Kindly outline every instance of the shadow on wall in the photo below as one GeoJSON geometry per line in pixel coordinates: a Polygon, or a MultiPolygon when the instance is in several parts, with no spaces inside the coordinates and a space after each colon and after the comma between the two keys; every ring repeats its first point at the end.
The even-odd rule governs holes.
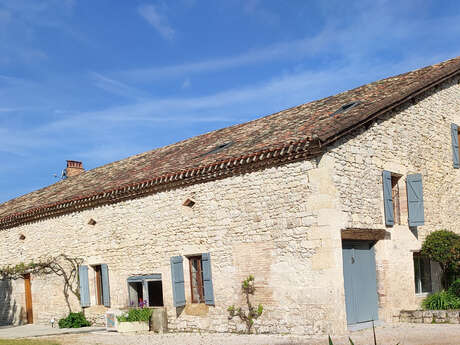
{"type": "MultiPolygon", "coordinates": [[[[0,280],[0,325],[10,325],[14,323],[15,319],[15,315],[17,315],[18,309],[16,302],[12,297],[12,285],[11,280],[0,280]]],[[[23,317],[24,311],[21,306],[19,324],[23,324],[23,317]]]]}

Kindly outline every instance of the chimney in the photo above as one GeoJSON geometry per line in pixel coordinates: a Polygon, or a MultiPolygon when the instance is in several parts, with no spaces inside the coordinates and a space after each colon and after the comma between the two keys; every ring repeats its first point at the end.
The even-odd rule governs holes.
{"type": "Polygon", "coordinates": [[[66,176],[69,177],[75,176],[80,174],[85,171],[83,167],[83,166],[82,162],[77,161],[67,160],[66,176]]]}

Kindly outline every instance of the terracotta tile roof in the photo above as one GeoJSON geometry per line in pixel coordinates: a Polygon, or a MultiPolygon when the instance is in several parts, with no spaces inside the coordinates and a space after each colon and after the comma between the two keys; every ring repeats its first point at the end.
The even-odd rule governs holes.
{"type": "Polygon", "coordinates": [[[127,158],[83,173],[9,201],[0,205],[0,228],[10,227],[16,224],[64,212],[72,207],[84,207],[94,200],[109,200],[123,191],[128,199],[127,191],[137,191],[173,181],[183,180],[206,173],[221,174],[216,171],[242,164],[247,166],[266,158],[280,157],[286,152],[311,152],[318,144],[327,145],[348,131],[369,121],[395,106],[408,100],[417,94],[460,72],[460,56],[453,59],[431,66],[371,83],[327,98],[304,104],[246,123],[218,130],[195,137],[164,147],[127,158]],[[333,116],[330,115],[341,107],[357,100],[359,104],[333,116]],[[205,154],[219,146],[231,142],[229,146],[215,153],[205,154]]]}

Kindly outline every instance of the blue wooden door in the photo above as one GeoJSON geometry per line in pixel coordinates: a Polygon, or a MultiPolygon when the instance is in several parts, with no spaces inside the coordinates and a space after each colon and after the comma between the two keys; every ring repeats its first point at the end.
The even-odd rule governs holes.
{"type": "Polygon", "coordinates": [[[374,249],[370,242],[364,241],[344,241],[342,245],[343,249],[343,267],[347,320],[347,324],[354,324],[378,319],[378,303],[376,277],[376,270],[374,249]]]}

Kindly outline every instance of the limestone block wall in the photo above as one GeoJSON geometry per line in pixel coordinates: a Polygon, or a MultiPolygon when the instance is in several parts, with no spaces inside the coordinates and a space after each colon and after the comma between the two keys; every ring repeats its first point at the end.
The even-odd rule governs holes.
{"type": "Polygon", "coordinates": [[[460,310],[402,310],[400,316],[400,322],[417,323],[427,323],[431,324],[436,323],[441,323],[460,324],[460,310]]]}
{"type": "MultiPolygon", "coordinates": [[[[254,302],[264,304],[265,312],[255,325],[259,332],[307,334],[344,332],[346,323],[343,281],[340,231],[345,219],[338,210],[338,195],[329,173],[334,161],[325,157],[318,166],[316,161],[304,161],[156,194],[141,198],[39,221],[0,232],[0,262],[12,264],[27,262],[45,255],[56,256],[62,253],[83,259],[85,264],[90,266],[89,273],[91,301],[95,303],[95,274],[91,265],[108,264],[110,283],[111,308],[128,307],[127,277],[135,275],[160,273],[162,277],[164,303],[167,309],[170,329],[179,330],[238,331],[244,327],[236,320],[228,321],[227,306],[243,303],[240,288],[241,282],[249,273],[254,275],[257,289],[254,302]],[[185,256],[209,252],[211,256],[215,301],[215,306],[191,305],[188,261],[185,256]],[[184,271],[187,306],[177,310],[173,306],[170,263],[170,257],[176,255],[184,257],[184,271]],[[193,198],[197,203],[191,208],[182,205],[187,198],[193,198]],[[87,223],[91,218],[97,222],[94,226],[87,223]],[[19,240],[21,234],[25,235],[25,240],[19,240]]],[[[57,277],[32,277],[32,293],[34,320],[40,323],[48,323],[51,317],[59,318],[67,314],[67,307],[62,294],[62,284],[57,277]]],[[[23,282],[16,281],[18,288],[12,288],[10,300],[18,306],[17,312],[24,307],[23,282]]],[[[105,312],[105,307],[93,305],[85,311],[92,319],[105,312]]],[[[78,311],[78,301],[71,296],[70,305],[78,311]]]]}
{"type": "MultiPolygon", "coordinates": [[[[403,105],[364,128],[359,129],[331,146],[326,155],[331,156],[335,162],[333,179],[339,195],[340,207],[346,220],[346,227],[368,229],[387,229],[386,239],[376,242],[376,252],[378,287],[381,318],[388,320],[398,319],[400,309],[413,309],[419,306],[421,298],[415,295],[414,280],[413,252],[420,250],[422,242],[429,232],[441,229],[451,230],[460,233],[460,169],[453,169],[450,127],[451,123],[460,124],[460,88],[458,76],[434,89],[414,98],[412,102],[403,105]],[[421,172],[423,181],[425,225],[411,230],[407,223],[406,175],[421,172]],[[384,221],[384,212],[382,178],[383,169],[401,175],[398,185],[400,194],[401,210],[401,224],[386,228],[384,221]]],[[[439,289],[439,282],[435,281],[435,288],[439,289]]]]}

